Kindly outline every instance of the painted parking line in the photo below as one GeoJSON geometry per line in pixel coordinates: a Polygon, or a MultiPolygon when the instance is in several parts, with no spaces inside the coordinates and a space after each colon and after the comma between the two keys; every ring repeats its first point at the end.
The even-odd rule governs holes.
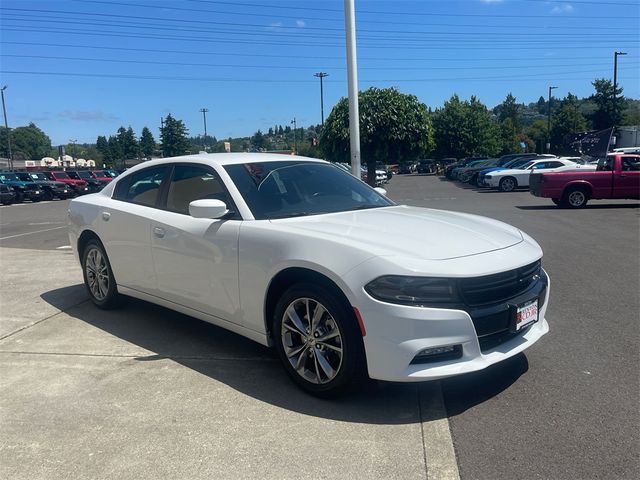
{"type": "Polygon", "coordinates": [[[20,234],[3,237],[0,238],[0,241],[19,237],[24,236],[51,231],[59,229],[67,228],[66,224],[62,226],[46,229],[20,234]]]}

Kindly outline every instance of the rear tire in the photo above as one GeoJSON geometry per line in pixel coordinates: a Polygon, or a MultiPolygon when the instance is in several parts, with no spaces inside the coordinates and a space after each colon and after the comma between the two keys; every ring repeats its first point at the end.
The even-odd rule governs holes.
{"type": "Polygon", "coordinates": [[[116,283],[107,255],[101,242],[96,239],[92,239],[87,242],[82,253],[82,268],[85,285],[92,301],[98,308],[105,309],[112,309],[121,306],[123,300],[122,296],[118,293],[116,283]]]}
{"type": "Polygon", "coordinates": [[[561,204],[561,203],[560,199],[556,198],[553,198],[551,199],[554,204],[558,206],[562,205],[561,204]]]}
{"type": "Polygon", "coordinates": [[[287,289],[280,298],[275,309],[273,321],[273,337],[277,352],[287,373],[298,386],[310,394],[321,397],[331,397],[343,393],[351,387],[361,383],[366,376],[366,363],[361,333],[351,306],[345,302],[329,289],[321,285],[309,283],[298,283],[287,289]]]}
{"type": "Polygon", "coordinates": [[[585,207],[587,203],[589,198],[587,190],[581,187],[574,187],[568,189],[564,194],[562,200],[562,205],[569,208],[576,209],[585,207]]]}
{"type": "Polygon", "coordinates": [[[50,201],[54,199],[54,197],[53,192],[49,190],[45,190],[44,195],[44,199],[48,201],[50,201]]]}

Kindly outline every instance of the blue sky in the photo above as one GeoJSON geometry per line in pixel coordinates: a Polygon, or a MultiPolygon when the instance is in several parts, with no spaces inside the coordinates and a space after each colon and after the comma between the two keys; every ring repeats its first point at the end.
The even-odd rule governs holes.
{"type": "MultiPolygon", "coordinates": [[[[222,138],[248,135],[276,124],[288,125],[295,116],[299,126],[320,123],[319,80],[312,75],[319,70],[330,74],[324,81],[325,116],[347,91],[343,7],[343,0],[154,0],[3,0],[0,4],[0,82],[9,86],[5,93],[11,127],[34,122],[49,134],[55,145],[71,140],[94,143],[97,135],[112,135],[120,125],[132,126],[137,134],[147,125],[157,138],[160,118],[170,113],[185,122],[192,135],[203,134],[201,107],[208,108],[208,134],[222,138]]],[[[509,91],[521,102],[536,101],[551,85],[559,87],[553,94],[562,97],[569,91],[581,97],[591,95],[593,78],[612,78],[614,50],[629,53],[619,59],[618,79],[627,97],[640,98],[640,3],[636,0],[425,0],[404,1],[356,0],[359,77],[359,88],[397,86],[402,92],[414,94],[429,107],[437,108],[455,92],[465,99],[474,94],[491,107],[501,102],[509,91]]]]}

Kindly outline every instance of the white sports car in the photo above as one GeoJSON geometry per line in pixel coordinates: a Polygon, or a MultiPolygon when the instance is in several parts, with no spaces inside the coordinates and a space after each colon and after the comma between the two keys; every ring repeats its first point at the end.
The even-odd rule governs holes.
{"type": "Polygon", "coordinates": [[[529,180],[532,172],[545,173],[568,171],[581,169],[588,170],[595,170],[595,166],[577,164],[573,159],[563,158],[554,158],[531,161],[519,167],[513,169],[499,170],[487,173],[484,178],[485,185],[491,188],[498,189],[503,192],[509,192],[513,191],[517,188],[529,187],[529,180]]]}
{"type": "Polygon", "coordinates": [[[69,209],[69,237],[81,264],[87,289],[93,302],[100,308],[114,308],[126,294],[211,322],[276,349],[288,374],[303,388],[316,395],[335,394],[366,375],[375,379],[406,382],[426,381],[479,370],[523,352],[549,330],[545,316],[549,295],[549,278],[541,267],[542,251],[536,242],[518,229],[498,221],[467,214],[398,205],[348,173],[322,160],[267,154],[211,154],[148,161],[125,172],[98,193],[73,199],[69,209]]]}

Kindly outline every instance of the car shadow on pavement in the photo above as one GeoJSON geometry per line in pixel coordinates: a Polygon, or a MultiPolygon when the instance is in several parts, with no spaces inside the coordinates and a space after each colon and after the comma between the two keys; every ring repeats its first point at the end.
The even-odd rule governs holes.
{"type": "MultiPolygon", "coordinates": [[[[312,416],[349,422],[373,424],[408,424],[435,419],[432,412],[424,412],[420,407],[425,395],[433,395],[434,389],[428,384],[414,384],[368,381],[343,397],[328,400],[318,399],[303,392],[293,384],[280,364],[275,351],[234,333],[208,323],[141,300],[130,298],[122,309],[102,311],[87,300],[86,292],[80,293],[81,284],[45,292],[41,297],[52,305],[65,310],[65,314],[115,337],[111,343],[100,339],[99,346],[116,342],[115,349],[122,350],[122,339],[138,352],[142,349],[147,353],[132,356],[135,361],[148,362],[169,359],[222,383],[246,395],[281,408],[312,416]],[[68,309],[69,293],[77,293],[80,301],[68,309]]],[[[497,371],[498,378],[491,380],[492,374],[480,378],[472,375],[462,377],[447,387],[454,406],[453,413],[466,409],[499,393],[511,384],[497,371]],[[482,389],[475,386],[478,381],[482,384],[482,389]],[[473,386],[465,390],[468,381],[473,386]]],[[[95,329],[87,330],[80,325],[77,335],[79,347],[83,342],[82,334],[96,335],[95,329]]],[[[442,418],[443,413],[435,415],[442,418]]]]}
{"type": "MultiPolygon", "coordinates": [[[[582,208],[574,210],[576,211],[583,210],[613,209],[636,209],[640,208],[640,203],[626,203],[622,204],[589,204],[582,208]]],[[[566,208],[561,208],[553,204],[548,205],[538,205],[516,206],[516,208],[523,210],[556,210],[569,211],[575,209],[566,208]]]]}

